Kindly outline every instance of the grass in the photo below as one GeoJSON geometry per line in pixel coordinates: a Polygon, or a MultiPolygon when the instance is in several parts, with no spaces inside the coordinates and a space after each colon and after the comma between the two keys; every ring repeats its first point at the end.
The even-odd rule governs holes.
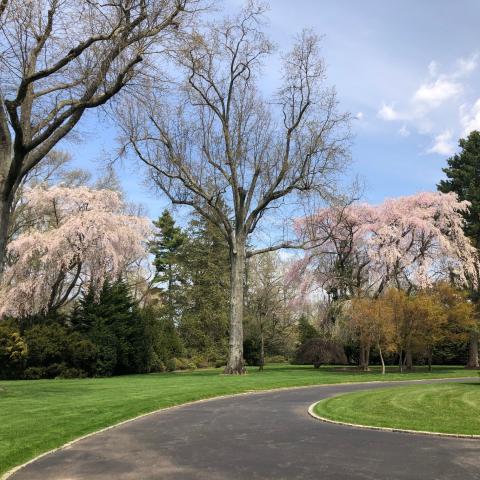
{"type": "Polygon", "coordinates": [[[318,370],[305,366],[282,365],[269,365],[263,373],[251,368],[246,376],[223,376],[218,369],[144,375],[137,375],[107,378],[66,380],[0,381],[0,474],[46,451],[58,447],[75,438],[147,412],[195,400],[228,394],[295,386],[379,380],[397,380],[468,376],[472,373],[460,367],[435,367],[431,373],[421,370],[407,374],[400,374],[393,367],[383,378],[378,370],[362,373],[350,368],[325,367],[318,370]]]}
{"type": "Polygon", "coordinates": [[[345,394],[333,397],[320,401],[314,408],[315,413],[326,418],[339,421],[363,425],[455,434],[480,435],[480,382],[472,383],[457,383],[405,386],[345,394]]]}

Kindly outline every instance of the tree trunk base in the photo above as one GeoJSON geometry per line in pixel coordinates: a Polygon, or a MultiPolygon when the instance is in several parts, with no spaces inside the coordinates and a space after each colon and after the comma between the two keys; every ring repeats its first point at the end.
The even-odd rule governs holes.
{"type": "Polygon", "coordinates": [[[245,367],[242,363],[242,365],[238,365],[234,367],[227,365],[225,368],[223,373],[226,375],[242,375],[247,373],[245,367]]]}

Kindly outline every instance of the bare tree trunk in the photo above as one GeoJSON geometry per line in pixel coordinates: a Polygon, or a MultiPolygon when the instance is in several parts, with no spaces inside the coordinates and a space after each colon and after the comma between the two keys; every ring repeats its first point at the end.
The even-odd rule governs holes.
{"type": "Polygon", "coordinates": [[[0,198],[0,280],[3,273],[5,263],[6,243],[7,245],[9,223],[10,219],[10,201],[6,200],[0,198]]]}
{"type": "Polygon", "coordinates": [[[229,358],[224,373],[229,374],[241,374],[245,373],[243,354],[243,318],[244,296],[245,254],[245,240],[242,238],[237,238],[235,246],[231,251],[231,284],[230,307],[229,358]]]}
{"type": "Polygon", "coordinates": [[[381,362],[382,368],[382,375],[385,375],[386,372],[384,359],[383,357],[382,350],[380,344],[378,344],[378,349],[381,362]]]}
{"type": "Polygon", "coordinates": [[[363,369],[365,362],[365,351],[363,345],[360,345],[359,356],[359,368],[363,370],[363,369]]]}
{"type": "Polygon", "coordinates": [[[12,142],[9,127],[3,106],[3,98],[0,94],[0,279],[4,269],[6,245],[8,236],[8,229],[10,220],[11,206],[13,197],[7,187],[8,175],[12,160],[12,142]]]}
{"type": "Polygon", "coordinates": [[[369,364],[370,346],[367,346],[361,345],[360,350],[359,366],[362,371],[368,371],[369,364]]]}
{"type": "Polygon", "coordinates": [[[404,350],[400,349],[399,356],[399,367],[400,373],[403,373],[403,351],[404,350]]]}
{"type": "Polygon", "coordinates": [[[427,356],[428,367],[428,371],[431,372],[432,370],[432,358],[433,354],[432,349],[429,349],[427,356]]]}
{"type": "Polygon", "coordinates": [[[479,333],[473,330],[470,335],[469,348],[469,355],[468,362],[466,368],[475,369],[479,368],[479,355],[478,351],[479,339],[479,333]]]}
{"type": "Polygon", "coordinates": [[[265,362],[264,347],[264,338],[263,331],[262,329],[260,338],[261,340],[260,358],[259,363],[259,370],[262,371],[263,371],[265,362]]]}
{"type": "Polygon", "coordinates": [[[370,345],[369,345],[365,347],[365,362],[363,370],[365,371],[369,371],[369,365],[370,349],[370,345]]]}
{"type": "Polygon", "coordinates": [[[405,357],[405,366],[407,371],[412,371],[413,367],[413,364],[412,353],[410,349],[411,348],[407,349],[405,357]]]}

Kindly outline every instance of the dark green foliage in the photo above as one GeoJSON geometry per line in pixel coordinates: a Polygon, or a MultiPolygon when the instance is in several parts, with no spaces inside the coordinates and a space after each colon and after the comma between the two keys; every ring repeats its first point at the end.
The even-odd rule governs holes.
{"type": "Polygon", "coordinates": [[[18,378],[25,367],[27,359],[28,348],[24,338],[20,334],[18,327],[15,321],[11,319],[5,320],[0,323],[0,378],[18,378]]]}
{"type": "Polygon", "coordinates": [[[304,343],[309,339],[317,337],[319,333],[315,328],[309,321],[306,315],[302,315],[299,319],[298,324],[298,333],[300,345],[304,343]]]}
{"type": "Polygon", "coordinates": [[[140,319],[144,329],[144,334],[142,337],[140,345],[142,351],[140,362],[143,371],[148,372],[171,370],[175,369],[172,365],[172,359],[182,355],[184,350],[180,339],[174,326],[173,322],[161,307],[146,306],[140,313],[140,319]]]}
{"type": "Polygon", "coordinates": [[[447,160],[448,166],[442,170],[446,175],[447,179],[441,181],[438,185],[438,190],[445,193],[454,192],[458,195],[459,199],[471,202],[471,206],[468,213],[465,214],[466,225],[465,232],[468,236],[472,238],[476,247],[480,249],[480,132],[476,131],[472,131],[467,138],[459,140],[459,145],[462,149],[460,153],[454,155],[447,160]]]}
{"type": "Polygon", "coordinates": [[[244,341],[243,345],[244,353],[244,357],[245,361],[248,366],[260,366],[261,352],[261,339],[257,336],[248,336],[244,341]]]}
{"type": "Polygon", "coordinates": [[[96,345],[78,333],[70,330],[64,326],[52,323],[38,324],[27,330],[24,337],[28,352],[25,371],[23,374],[24,378],[49,378],[62,377],[67,378],[87,376],[95,373],[94,367],[97,357],[97,349],[96,345]]]}
{"type": "Polygon", "coordinates": [[[46,367],[55,364],[60,363],[69,356],[69,336],[67,330],[62,326],[51,324],[41,325],[39,324],[26,331],[24,337],[28,347],[28,360],[27,362],[29,367],[46,367]]]}
{"type": "Polygon", "coordinates": [[[155,277],[155,281],[162,286],[163,296],[165,300],[164,304],[168,309],[168,314],[173,321],[176,317],[181,301],[181,287],[184,282],[181,268],[183,247],[186,241],[186,236],[179,227],[175,226],[175,222],[168,210],[164,210],[158,220],[153,222],[156,228],[154,239],[150,244],[150,251],[154,256],[153,262],[156,272],[155,277]]]}
{"type": "Polygon", "coordinates": [[[128,287],[125,282],[119,281],[112,284],[105,282],[98,299],[95,299],[94,293],[90,292],[81,299],[78,308],[74,310],[71,319],[72,328],[76,331],[84,334],[97,348],[97,354],[95,371],[98,376],[144,372],[149,370],[151,348],[146,347],[146,326],[145,317],[140,314],[139,310],[131,296],[128,287]]]}
{"type": "Polygon", "coordinates": [[[184,245],[182,261],[183,277],[187,280],[183,292],[185,300],[178,326],[185,347],[190,355],[203,355],[207,361],[214,362],[218,359],[226,357],[228,346],[229,290],[230,286],[229,261],[229,246],[217,226],[199,217],[194,217],[190,224],[188,239],[184,245]]]}
{"type": "Polygon", "coordinates": [[[301,344],[296,353],[295,360],[295,364],[312,364],[315,368],[319,368],[323,364],[346,364],[347,362],[343,346],[333,340],[321,337],[309,338],[306,342],[301,344]]]}

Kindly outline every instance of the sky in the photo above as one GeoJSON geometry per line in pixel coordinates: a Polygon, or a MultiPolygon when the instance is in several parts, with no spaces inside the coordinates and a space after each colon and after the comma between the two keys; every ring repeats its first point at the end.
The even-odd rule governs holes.
{"type": "MultiPolygon", "coordinates": [[[[364,185],[363,201],[378,203],[386,198],[412,194],[421,191],[435,190],[447,158],[458,150],[458,140],[474,129],[480,129],[480,47],[478,29],[480,2],[476,0],[390,0],[270,0],[267,30],[278,49],[278,54],[288,49],[297,33],[307,27],[322,36],[322,51],[327,67],[328,84],[336,87],[341,109],[351,113],[353,138],[351,166],[347,175],[358,176],[364,185]]],[[[82,140],[69,148],[72,152],[75,165],[101,172],[103,158],[116,150],[115,127],[97,115],[90,114],[81,123],[82,140]]],[[[149,215],[154,218],[168,205],[167,201],[145,184],[143,168],[137,162],[129,161],[117,169],[128,200],[144,204],[149,215]]],[[[265,65],[262,88],[267,91],[278,79],[278,56],[265,65]]],[[[227,11],[233,11],[243,4],[242,0],[224,0],[219,2],[227,11]]]]}

